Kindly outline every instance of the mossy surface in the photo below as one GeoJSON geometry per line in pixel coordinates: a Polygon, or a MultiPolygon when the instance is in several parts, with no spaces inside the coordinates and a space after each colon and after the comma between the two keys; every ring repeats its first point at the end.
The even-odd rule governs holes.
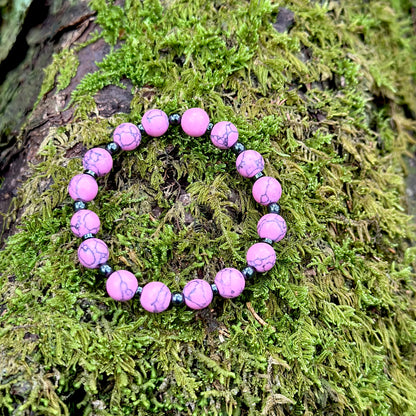
{"type": "MultiPolygon", "coordinates": [[[[51,130],[38,152],[42,159],[20,191],[25,210],[20,232],[11,237],[0,255],[1,285],[0,409],[2,414],[35,415],[390,415],[413,416],[416,403],[416,348],[414,223],[406,213],[404,177],[406,172],[405,158],[414,142],[416,103],[414,95],[416,45],[411,18],[411,2],[361,1],[314,3],[298,0],[282,2],[257,1],[126,1],[122,7],[100,0],[90,2],[102,30],[93,37],[104,39],[113,47],[96,72],[84,77],[71,98],[78,119],[69,125],[51,130]],[[193,106],[204,107],[213,121],[230,120],[238,127],[241,141],[266,157],[266,174],[277,177],[284,187],[280,205],[289,230],[286,238],[276,245],[277,265],[265,275],[258,276],[236,300],[214,299],[212,308],[199,312],[177,308],[155,316],[143,311],[137,300],[122,304],[111,300],[105,292],[105,280],[94,271],[83,269],[75,259],[79,242],[68,229],[73,207],[67,193],[68,180],[81,170],[81,156],[87,148],[105,143],[114,126],[125,121],[139,123],[143,112],[153,107],[180,113],[193,106]],[[108,85],[121,85],[127,77],[134,86],[131,112],[107,119],[100,117],[93,96],[108,85]],[[287,7],[295,13],[295,24],[288,32],[278,33],[272,26],[280,7],[287,7]]],[[[217,270],[225,266],[242,268],[247,248],[257,239],[256,222],[266,211],[251,200],[250,181],[236,175],[233,154],[215,149],[207,138],[193,139],[174,129],[158,140],[145,139],[138,150],[116,157],[114,172],[99,180],[99,195],[89,206],[103,221],[99,236],[110,246],[110,264],[133,271],[141,284],[158,279],[179,291],[189,279],[200,277],[212,282],[217,270]]],[[[51,89],[54,80],[58,90],[66,87],[76,71],[76,51],[60,53],[47,71],[42,94],[51,89]]]]}

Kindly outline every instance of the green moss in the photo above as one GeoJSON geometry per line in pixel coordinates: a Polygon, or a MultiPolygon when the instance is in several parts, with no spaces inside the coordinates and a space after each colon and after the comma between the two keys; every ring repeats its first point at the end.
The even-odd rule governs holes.
{"type": "Polygon", "coordinates": [[[56,84],[57,86],[57,91],[64,89],[69,85],[70,81],[76,74],[79,62],[75,54],[75,50],[64,50],[59,54],[55,55],[53,65],[48,67],[45,71],[45,77],[42,88],[40,94],[42,96],[53,89],[56,84]]]}
{"type": "MultiPolygon", "coordinates": [[[[0,403],[3,413],[110,415],[261,415],[412,415],[416,404],[415,367],[415,271],[414,225],[405,210],[405,158],[413,142],[414,121],[415,41],[410,17],[410,3],[381,1],[313,4],[298,0],[278,4],[266,1],[190,2],[128,1],[122,7],[102,1],[91,1],[102,30],[100,35],[112,48],[95,73],[87,74],[73,93],[71,105],[76,108],[77,121],[50,131],[39,149],[40,163],[31,167],[31,176],[18,191],[25,210],[20,232],[11,237],[0,256],[2,305],[0,403]],[[203,106],[214,121],[228,119],[237,125],[241,142],[265,155],[267,175],[278,177],[283,187],[281,206],[290,232],[276,247],[277,266],[264,276],[258,276],[236,300],[215,299],[211,309],[198,312],[177,308],[155,316],[143,312],[138,302],[116,303],[106,295],[104,280],[91,270],[82,269],[75,258],[78,244],[68,227],[72,211],[66,187],[70,178],[81,170],[80,157],[68,158],[68,151],[100,145],[115,126],[124,121],[139,123],[144,110],[160,107],[170,114],[194,106],[203,106]],[[107,85],[119,85],[127,77],[133,85],[131,112],[106,119],[96,116],[95,94],[107,85]],[[272,26],[281,5],[295,12],[295,25],[288,33],[278,34],[272,26]]],[[[99,181],[99,196],[88,206],[102,218],[100,237],[110,246],[111,264],[133,271],[141,284],[160,279],[173,290],[179,290],[192,278],[203,277],[211,281],[220,267],[243,267],[246,249],[257,239],[256,222],[266,211],[251,200],[249,182],[235,173],[233,154],[214,149],[208,140],[186,137],[177,129],[157,140],[144,139],[139,150],[116,158],[117,170],[99,181]],[[179,189],[186,189],[191,203],[185,206],[178,197],[179,189]]],[[[56,55],[40,93],[65,87],[73,77],[77,50],[56,55]]]]}

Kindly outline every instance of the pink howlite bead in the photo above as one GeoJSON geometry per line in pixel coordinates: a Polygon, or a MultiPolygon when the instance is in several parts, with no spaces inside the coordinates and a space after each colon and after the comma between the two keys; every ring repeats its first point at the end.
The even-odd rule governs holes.
{"type": "Polygon", "coordinates": [[[217,147],[221,149],[226,149],[232,147],[238,140],[238,133],[237,129],[233,123],[226,121],[222,121],[215,124],[212,129],[210,137],[213,144],[217,147]]]}
{"type": "Polygon", "coordinates": [[[109,296],[115,300],[120,301],[127,301],[131,299],[135,296],[136,291],[138,287],[138,283],[136,278],[133,273],[125,270],[119,270],[112,273],[109,277],[106,282],[106,289],[109,296]]]}
{"type": "Polygon", "coordinates": [[[208,306],[211,302],[213,298],[213,294],[212,289],[209,283],[204,280],[200,279],[194,279],[186,284],[183,290],[183,295],[187,306],[192,309],[202,309],[208,306]]]}
{"type": "Polygon", "coordinates": [[[83,158],[83,165],[85,169],[94,171],[98,176],[103,176],[110,172],[113,166],[113,160],[109,152],[104,149],[100,148],[92,148],[86,152],[83,158]]]}
{"type": "Polygon", "coordinates": [[[70,222],[71,232],[78,237],[82,237],[87,234],[91,233],[96,235],[100,228],[100,221],[98,216],[95,212],[85,209],[77,211],[72,217],[70,222]]]}
{"type": "Polygon", "coordinates": [[[87,174],[76,174],[70,181],[68,186],[68,190],[69,194],[73,200],[80,200],[84,202],[89,202],[94,199],[98,192],[98,185],[94,178],[87,174]]]}
{"type": "Polygon", "coordinates": [[[142,118],[141,123],[146,133],[150,136],[155,137],[159,137],[163,135],[168,130],[169,124],[168,116],[162,110],[156,109],[151,109],[144,114],[142,118]]]}
{"type": "Polygon", "coordinates": [[[203,109],[199,108],[192,108],[185,111],[181,118],[181,127],[185,133],[192,137],[197,137],[202,136],[206,132],[209,122],[209,117],[207,113],[203,109]]]}
{"type": "Polygon", "coordinates": [[[240,153],[236,160],[236,165],[238,173],[244,177],[250,178],[254,176],[258,173],[262,171],[264,167],[264,160],[262,156],[259,152],[252,150],[247,150],[240,153]]]}
{"type": "Polygon", "coordinates": [[[245,287],[245,281],[244,277],[240,271],[234,268],[224,268],[217,273],[215,279],[215,284],[217,287],[220,295],[225,298],[233,298],[239,296],[243,291],[245,287]]]}
{"type": "Polygon", "coordinates": [[[267,238],[275,242],[282,240],[286,234],[287,226],[284,218],[277,214],[270,213],[261,217],[257,225],[257,231],[261,239],[262,238],[267,238]]]}
{"type": "Polygon", "coordinates": [[[253,267],[259,272],[265,272],[271,269],[274,265],[276,261],[276,255],[274,249],[269,244],[265,243],[256,243],[251,246],[247,252],[246,257],[248,265],[253,267]]]}
{"type": "Polygon", "coordinates": [[[255,200],[262,205],[268,205],[272,203],[278,202],[280,198],[282,193],[282,189],[279,181],[272,177],[267,176],[263,176],[256,181],[253,185],[252,194],[255,200]]]}
{"type": "Polygon", "coordinates": [[[171,299],[171,293],[169,289],[166,285],[161,282],[150,282],[145,285],[142,290],[140,298],[140,303],[144,309],[150,312],[157,313],[165,311],[169,307],[171,299]]]}
{"type": "Polygon", "coordinates": [[[109,251],[107,246],[102,240],[95,238],[89,238],[81,243],[78,249],[78,257],[81,264],[86,267],[91,269],[98,268],[102,264],[106,263],[109,257],[109,251]]]}
{"type": "Polygon", "coordinates": [[[138,147],[141,141],[141,135],[140,131],[137,126],[131,123],[122,123],[116,128],[113,134],[113,139],[115,143],[119,145],[122,150],[131,151],[138,147]]]}

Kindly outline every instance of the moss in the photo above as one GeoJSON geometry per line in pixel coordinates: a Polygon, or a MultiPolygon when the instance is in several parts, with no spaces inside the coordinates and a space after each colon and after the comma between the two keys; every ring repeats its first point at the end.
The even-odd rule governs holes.
{"type": "MultiPolygon", "coordinates": [[[[410,18],[411,3],[381,1],[314,4],[299,0],[278,3],[265,1],[191,2],[130,1],[122,7],[102,1],[91,1],[102,30],[100,36],[113,47],[95,72],[84,77],[73,94],[71,105],[77,109],[77,121],[50,131],[39,149],[40,163],[31,167],[32,174],[19,191],[25,210],[20,232],[10,238],[0,257],[2,302],[0,404],[3,413],[111,415],[149,414],[218,415],[412,415],[416,404],[415,369],[415,268],[414,225],[405,210],[405,158],[413,143],[414,117],[415,43],[410,18]],[[94,271],[81,269],[76,260],[77,243],[68,227],[72,211],[66,188],[69,179],[81,169],[80,156],[68,158],[69,149],[76,155],[102,141],[122,121],[138,122],[145,109],[160,107],[170,114],[194,106],[203,106],[214,120],[229,119],[238,126],[241,142],[265,155],[267,174],[278,177],[284,189],[281,204],[289,229],[287,238],[276,246],[277,266],[256,280],[235,300],[214,299],[212,309],[196,312],[177,308],[156,316],[144,313],[137,302],[115,303],[105,294],[105,283],[94,271]],[[135,88],[130,112],[105,119],[96,115],[95,94],[109,84],[119,85],[127,77],[135,88]],[[288,33],[277,33],[272,25],[280,5],[295,11],[296,23],[288,33]]],[[[159,140],[145,139],[139,150],[116,158],[114,172],[99,180],[100,192],[90,207],[102,218],[101,238],[109,245],[112,264],[134,271],[141,285],[160,278],[173,290],[180,290],[190,278],[203,277],[210,281],[221,266],[243,267],[246,249],[257,239],[256,222],[265,211],[252,201],[249,182],[234,173],[234,155],[214,149],[207,141],[186,137],[175,129],[159,140]],[[178,197],[181,189],[189,193],[191,203],[185,206],[178,197]]],[[[69,51],[56,56],[42,90],[42,95],[55,84],[63,89],[75,73],[69,68],[77,53],[69,51]]]]}

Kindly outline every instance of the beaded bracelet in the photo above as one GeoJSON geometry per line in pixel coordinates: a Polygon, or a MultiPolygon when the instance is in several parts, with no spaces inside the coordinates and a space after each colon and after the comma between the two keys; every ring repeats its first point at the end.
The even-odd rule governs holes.
{"type": "Polygon", "coordinates": [[[211,303],[214,293],[226,298],[233,298],[239,296],[245,288],[246,281],[253,277],[256,272],[265,272],[271,269],[275,263],[276,257],[272,244],[282,239],[286,233],[286,222],[280,215],[280,207],[277,203],[282,191],[280,184],[275,178],[263,175],[264,159],[257,151],[245,149],[244,145],[238,142],[238,130],[231,122],[221,121],[214,125],[210,122],[208,114],[200,108],[190,108],[182,116],[175,114],[168,117],[164,112],[158,109],[153,109],[146,112],[138,126],[131,123],[120,124],[113,133],[113,140],[103,148],[96,147],[87,151],[83,158],[84,173],[75,175],[70,181],[68,187],[69,194],[74,201],[74,214],[70,222],[72,232],[83,240],[78,249],[78,259],[85,268],[98,269],[107,278],[106,289],[110,297],[118,301],[128,301],[136,295],[140,296],[140,303],[146,311],[158,313],[171,307],[185,304],[192,309],[203,309],[211,303]],[[246,253],[247,265],[240,271],[234,268],[228,267],[221,270],[216,274],[214,283],[210,284],[203,279],[195,279],[188,282],[182,292],[172,292],[163,282],[151,282],[142,287],[138,287],[138,282],[134,274],[126,270],[114,270],[108,265],[109,251],[105,242],[95,237],[100,227],[99,217],[92,211],[86,209],[86,203],[94,199],[98,191],[96,179],[109,173],[113,165],[112,156],[120,150],[132,151],[139,146],[143,134],[153,137],[159,137],[166,133],[170,125],[180,125],[185,133],[192,137],[199,137],[209,132],[213,145],[221,149],[231,149],[237,157],[236,164],[238,173],[245,177],[254,179],[252,190],[253,197],[260,204],[268,207],[268,213],[259,219],[257,229],[261,241],[253,244],[246,253]]]}

